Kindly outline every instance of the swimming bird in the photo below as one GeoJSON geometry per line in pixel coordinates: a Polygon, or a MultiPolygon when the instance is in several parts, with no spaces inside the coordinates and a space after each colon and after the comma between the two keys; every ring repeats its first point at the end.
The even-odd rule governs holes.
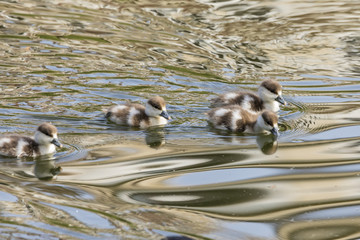
{"type": "Polygon", "coordinates": [[[226,93],[212,100],[211,107],[219,107],[227,105],[240,105],[243,109],[254,112],[260,112],[266,109],[272,111],[276,112],[280,110],[279,103],[285,105],[287,104],[282,96],[282,87],[277,81],[273,80],[266,80],[261,83],[258,89],[258,95],[250,92],[241,91],[237,92],[232,92],[226,93]]]}
{"type": "Polygon", "coordinates": [[[166,104],[163,98],[158,96],[155,96],[146,102],[145,106],[139,104],[133,103],[124,104],[111,107],[107,112],[105,116],[112,122],[117,124],[126,125],[134,127],[146,128],[151,126],[162,125],[166,125],[170,117],[167,112],[166,108],[166,104]]]}
{"type": "Polygon", "coordinates": [[[5,136],[0,138],[0,154],[2,155],[21,158],[22,157],[37,157],[41,155],[45,155],[53,153],[56,151],[56,147],[62,147],[62,146],[58,139],[57,134],[57,128],[53,125],[49,123],[44,123],[39,125],[35,132],[34,137],[20,136],[12,135],[14,136],[5,136]]]}
{"type": "Polygon", "coordinates": [[[226,129],[233,132],[244,133],[258,133],[269,132],[273,134],[277,137],[279,135],[278,128],[278,118],[276,114],[272,111],[266,110],[258,114],[254,114],[248,111],[237,105],[230,105],[226,106],[220,107],[210,110],[208,113],[209,121],[215,128],[222,129],[226,129]]]}

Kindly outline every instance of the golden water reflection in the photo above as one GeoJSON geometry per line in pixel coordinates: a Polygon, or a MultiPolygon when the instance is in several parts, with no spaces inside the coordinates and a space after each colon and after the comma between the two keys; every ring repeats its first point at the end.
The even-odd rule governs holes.
{"type": "MultiPolygon", "coordinates": [[[[65,175],[60,175],[58,181],[76,183],[109,188],[121,200],[130,203],[169,207],[199,212],[219,218],[246,221],[272,221],[276,219],[290,219],[299,214],[310,211],[352,205],[360,199],[360,192],[356,190],[360,180],[358,172],[360,168],[358,156],[345,151],[337,152],[336,149],[350,148],[358,139],[319,144],[313,147],[311,143],[280,146],[278,152],[273,155],[264,155],[255,148],[225,148],[209,151],[190,149],[175,153],[168,149],[162,153],[154,151],[153,155],[148,153],[146,158],[119,157],[100,165],[96,165],[83,163],[75,166],[63,166],[65,175]]],[[[114,155],[126,146],[115,146],[105,149],[114,155]]],[[[104,151],[100,148],[92,151],[104,151]]]]}
{"type": "MultiPolygon", "coordinates": [[[[280,143],[276,152],[272,155],[264,155],[257,147],[221,146],[205,150],[194,146],[173,147],[168,145],[158,149],[154,149],[144,144],[107,145],[89,150],[87,159],[77,162],[65,162],[61,164],[63,171],[50,182],[40,183],[30,179],[31,183],[26,185],[26,191],[37,191],[37,195],[31,197],[31,207],[48,211],[50,215],[65,214],[66,218],[75,218],[71,224],[77,226],[83,224],[110,232],[114,227],[122,229],[142,221],[150,221],[153,227],[166,231],[180,229],[177,224],[182,221],[183,232],[200,234],[204,236],[219,236],[232,237],[240,232],[222,231],[233,224],[243,224],[241,229],[259,224],[265,224],[262,229],[264,235],[268,226],[274,236],[286,239],[301,239],[309,236],[325,234],[329,239],[340,234],[344,236],[358,236],[359,232],[354,217],[360,209],[360,194],[358,190],[360,171],[358,152],[353,146],[358,146],[360,138],[318,143],[280,143]],[[206,227],[199,228],[199,221],[206,222],[206,227]],[[85,216],[93,216],[96,221],[86,220],[85,216]],[[334,227],[327,231],[328,227],[338,224],[343,227],[334,227]],[[166,222],[168,228],[158,228],[166,222]],[[103,159],[100,165],[97,159],[103,159]],[[171,215],[174,221],[168,221],[171,215]],[[105,201],[106,205],[98,204],[105,201]]],[[[27,176],[18,173],[18,187],[27,176]]],[[[7,189],[8,193],[23,199],[15,190],[7,189]]],[[[2,179],[10,178],[11,173],[3,170],[2,179]]],[[[245,236],[250,233],[241,232],[245,236]]]]}

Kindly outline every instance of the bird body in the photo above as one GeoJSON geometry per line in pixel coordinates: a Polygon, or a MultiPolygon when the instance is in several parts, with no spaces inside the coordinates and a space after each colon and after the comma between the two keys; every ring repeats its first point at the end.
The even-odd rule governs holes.
{"type": "Polygon", "coordinates": [[[37,129],[34,136],[35,137],[19,136],[14,135],[10,136],[5,136],[0,138],[0,154],[11,157],[37,157],[42,155],[53,154],[56,150],[56,146],[60,147],[62,146],[58,140],[57,135],[57,131],[56,127],[48,123],[42,123],[37,129]]]}
{"type": "Polygon", "coordinates": [[[157,96],[157,97],[152,98],[146,102],[145,106],[139,104],[133,103],[129,103],[121,105],[113,106],[107,111],[106,116],[111,122],[122,125],[126,125],[134,127],[145,128],[152,126],[161,125],[166,125],[170,117],[167,112],[165,102],[163,98],[157,96]]]}
{"type": "Polygon", "coordinates": [[[276,112],[280,110],[279,103],[286,104],[286,103],[282,96],[282,88],[280,84],[276,81],[272,80],[267,80],[262,82],[258,90],[258,96],[254,93],[244,91],[232,92],[226,93],[212,100],[211,107],[219,107],[229,105],[239,105],[244,109],[253,112],[260,112],[266,110],[268,110],[276,112]]]}
{"type": "Polygon", "coordinates": [[[219,107],[211,110],[208,114],[209,118],[209,122],[216,128],[221,129],[226,129],[232,132],[245,133],[255,133],[270,132],[277,136],[278,136],[278,119],[277,115],[273,112],[266,110],[259,114],[255,114],[248,111],[237,105],[229,105],[227,106],[219,107]]]}

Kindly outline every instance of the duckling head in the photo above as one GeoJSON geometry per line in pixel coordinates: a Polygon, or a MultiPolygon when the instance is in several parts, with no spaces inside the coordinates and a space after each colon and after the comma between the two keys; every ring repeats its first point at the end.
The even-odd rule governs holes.
{"type": "Polygon", "coordinates": [[[156,96],[150,99],[149,99],[145,105],[145,112],[148,116],[153,117],[158,117],[160,116],[168,120],[171,119],[167,112],[166,107],[165,101],[162,97],[156,96]]]}
{"type": "Polygon", "coordinates": [[[42,123],[37,129],[34,136],[35,141],[39,144],[44,145],[50,145],[52,144],[58,147],[62,147],[62,145],[59,141],[57,135],[57,128],[53,125],[49,123],[42,123]]]}
{"type": "Polygon", "coordinates": [[[276,101],[280,103],[281,104],[286,105],[286,102],[282,96],[282,87],[277,81],[273,80],[266,80],[262,82],[258,90],[258,93],[260,97],[263,101],[268,102],[276,101]]]}
{"type": "Polygon", "coordinates": [[[277,115],[274,112],[266,110],[258,116],[256,124],[257,124],[259,129],[263,131],[272,133],[275,137],[278,137],[279,136],[278,123],[278,119],[277,115]]]}

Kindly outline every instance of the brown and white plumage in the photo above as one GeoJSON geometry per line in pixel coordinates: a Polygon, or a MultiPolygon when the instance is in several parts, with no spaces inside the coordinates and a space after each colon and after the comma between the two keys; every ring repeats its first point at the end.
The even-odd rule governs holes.
{"type": "Polygon", "coordinates": [[[286,104],[286,103],[282,96],[282,88],[280,84],[276,81],[272,80],[265,80],[260,84],[258,91],[258,95],[250,92],[241,91],[237,92],[232,92],[226,93],[212,100],[211,107],[219,107],[229,105],[240,105],[243,109],[254,112],[260,112],[266,109],[272,111],[276,112],[280,110],[279,103],[286,104]]]}
{"type": "Polygon", "coordinates": [[[248,111],[237,105],[231,105],[215,108],[208,112],[209,120],[215,128],[222,129],[226,129],[233,132],[246,133],[253,133],[270,132],[277,136],[278,136],[278,117],[274,112],[266,110],[258,114],[254,114],[248,111]]]}
{"type": "Polygon", "coordinates": [[[42,123],[37,129],[35,133],[34,137],[20,136],[5,136],[0,138],[0,154],[3,155],[13,157],[37,157],[37,156],[50,154],[55,152],[56,150],[55,146],[61,147],[62,146],[58,140],[57,135],[57,131],[56,127],[51,124],[47,123],[42,123]]]}
{"type": "Polygon", "coordinates": [[[166,108],[166,104],[163,98],[158,96],[155,96],[146,102],[145,106],[138,104],[131,103],[120,105],[114,106],[109,109],[106,114],[106,118],[113,122],[117,124],[126,125],[135,127],[146,128],[152,126],[161,125],[165,125],[170,118],[167,112],[166,108]]]}

